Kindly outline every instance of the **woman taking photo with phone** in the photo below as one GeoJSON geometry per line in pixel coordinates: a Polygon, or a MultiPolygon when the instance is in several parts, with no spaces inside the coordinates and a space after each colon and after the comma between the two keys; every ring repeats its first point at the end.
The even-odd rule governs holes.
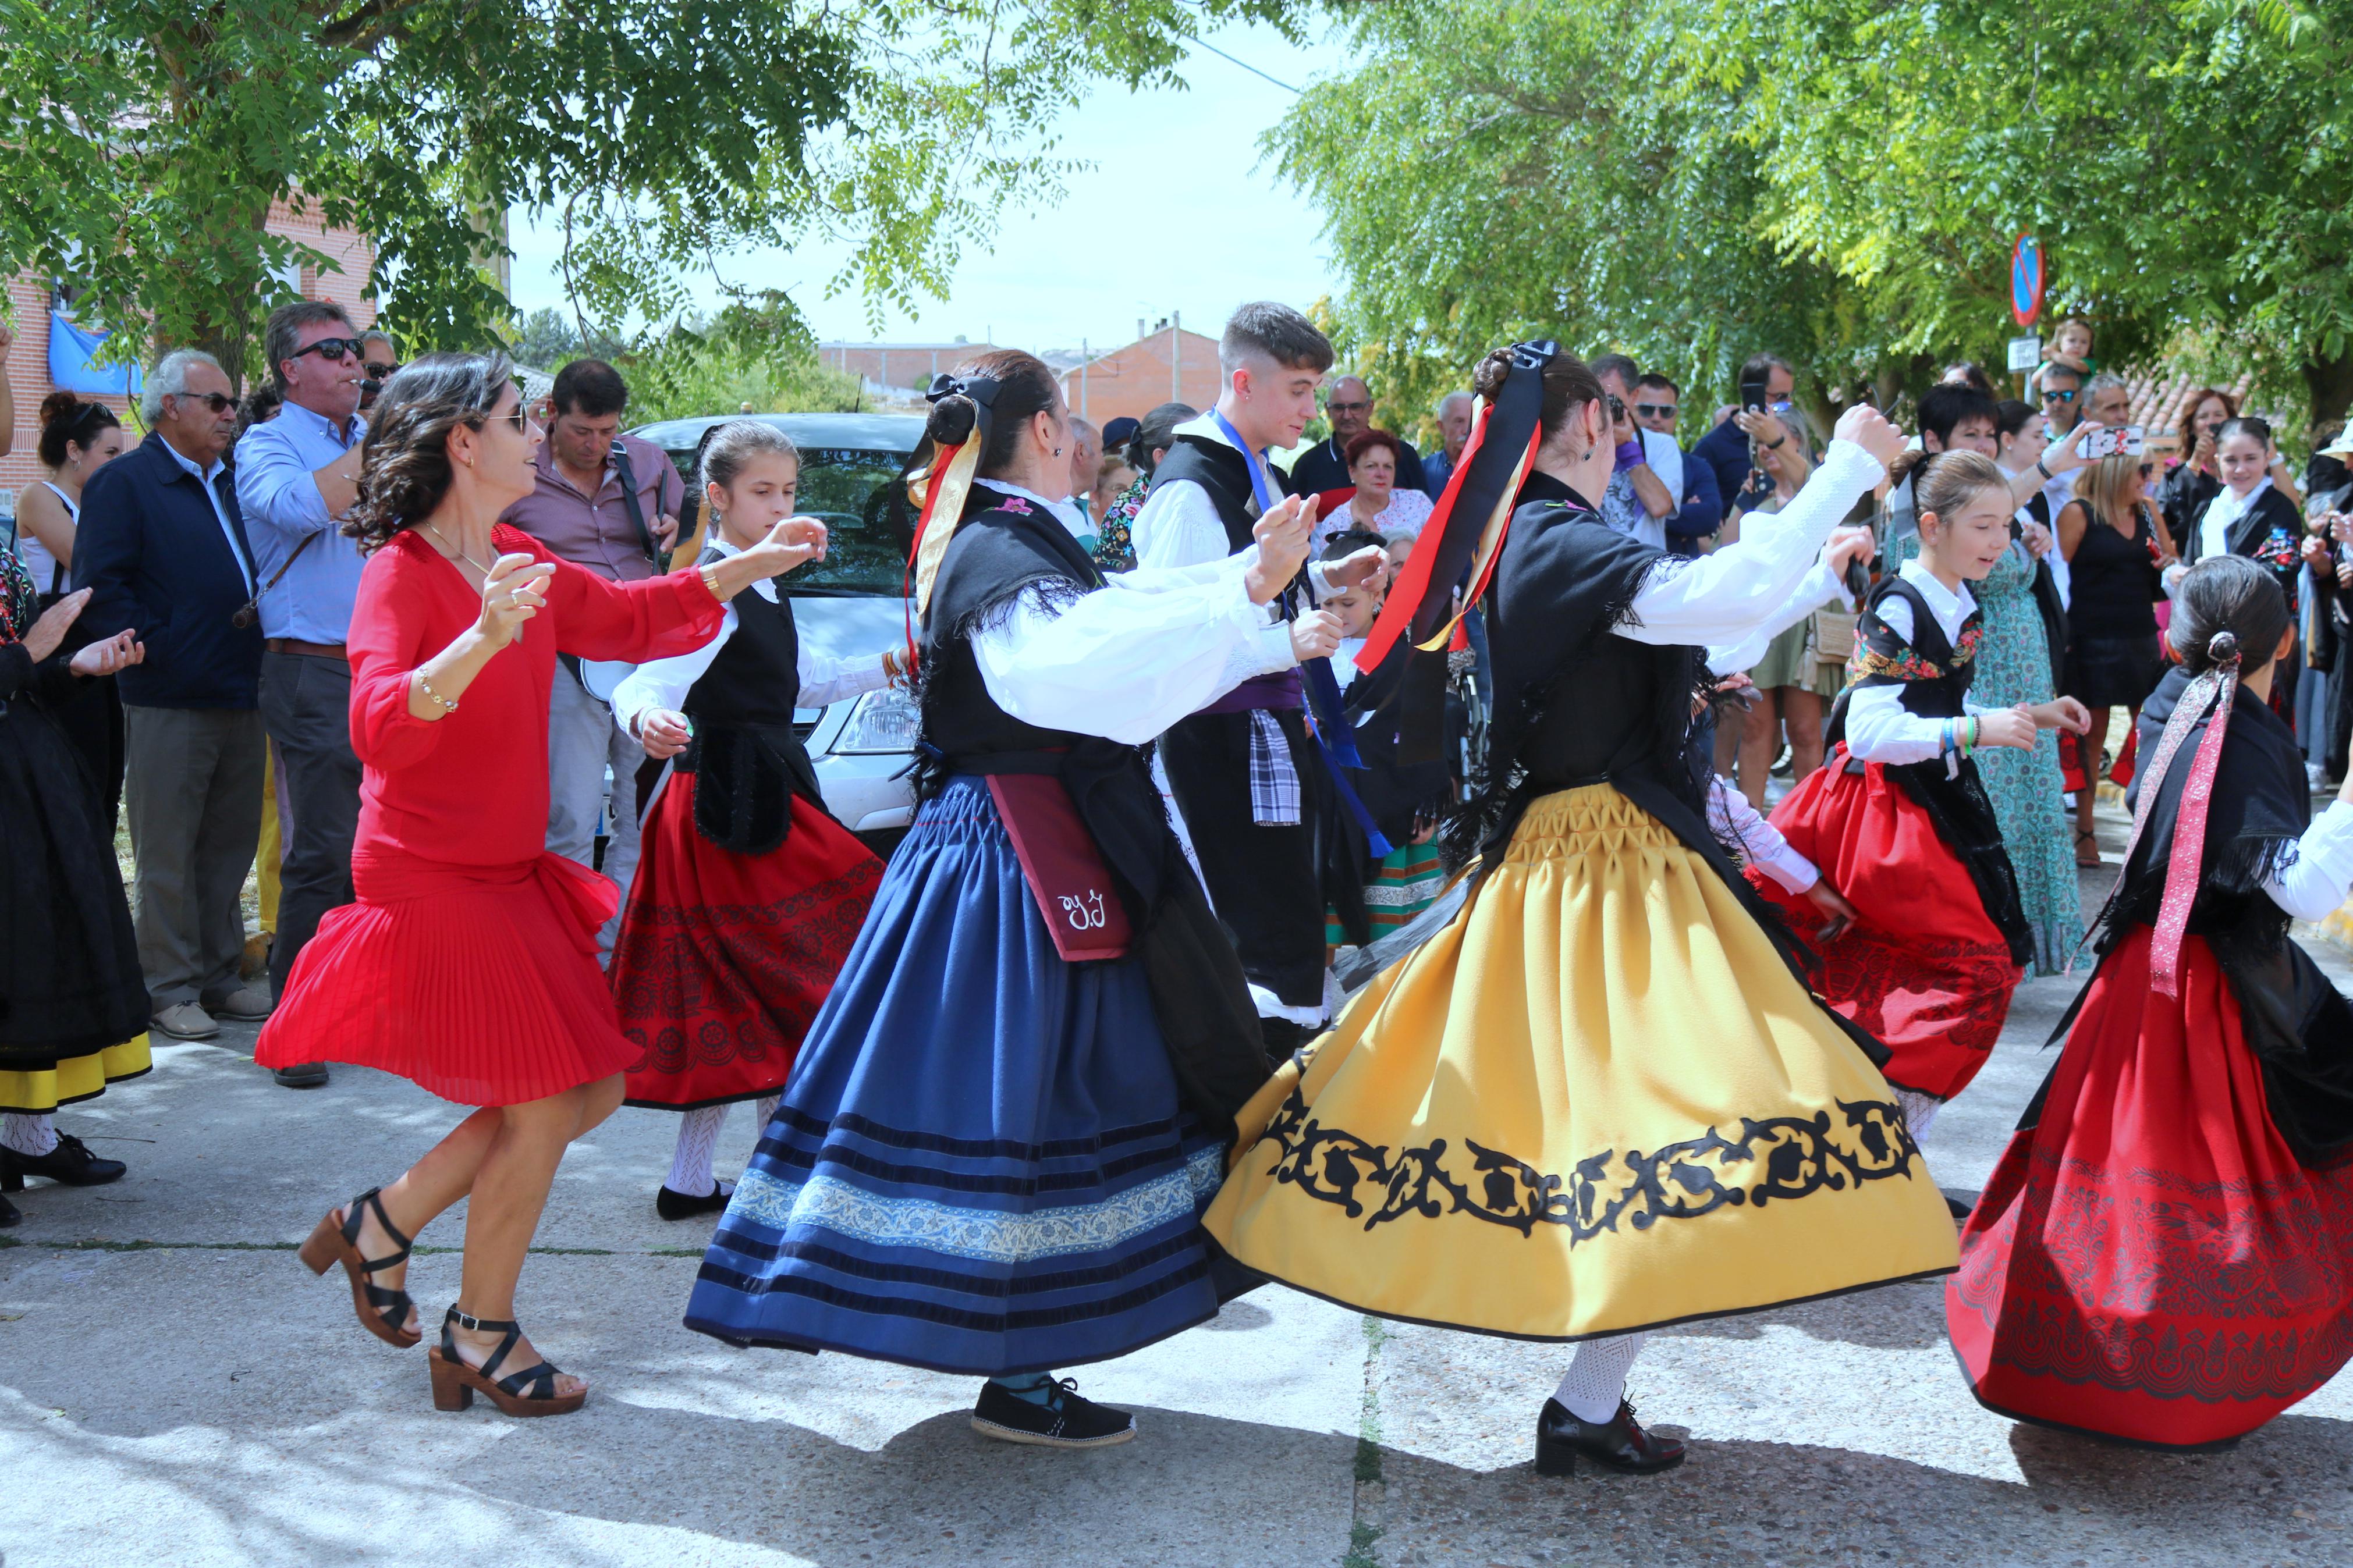
{"type": "MultiPolygon", "coordinates": [[[[1823,752],[1822,726],[1828,706],[1845,683],[1843,658],[1820,658],[1816,616],[1810,613],[1776,636],[1749,674],[1758,699],[1742,712],[1737,746],[1737,782],[1741,793],[1754,809],[1763,811],[1769,772],[1786,733],[1793,782],[1803,780],[1820,765],[1823,752]]],[[[1778,416],[1744,411],[1734,417],[1749,422],[1759,468],[1772,483],[1771,494],[1734,515],[1722,535],[1726,543],[1738,540],[1746,518],[1774,516],[1793,501],[1812,471],[1810,432],[1802,415],[1793,408],[1778,416]]],[[[1840,602],[1831,601],[1816,609],[1838,609],[1840,602]]]]}
{"type": "Polygon", "coordinates": [[[403,1284],[413,1237],[455,1202],[469,1197],[461,1291],[428,1358],[436,1408],[465,1409],[477,1391],[510,1415],[561,1415],[582,1405],[587,1385],[541,1360],[514,1319],[515,1283],[565,1146],[616,1109],[638,1047],[620,1034],[595,940],[618,902],[612,882],[545,849],[548,700],[558,654],[632,662],[687,652],[718,630],[724,601],[754,582],[792,569],[823,544],[818,524],[782,523],[754,548],[697,570],[617,584],[554,557],[498,516],[532,489],[542,430],[527,417],[507,358],[495,353],[428,354],[392,377],[369,424],[357,501],[344,526],[370,553],[350,626],[353,744],[364,768],[353,868],[356,901],[329,913],[300,957],[256,1053],[264,1067],[327,1059],[378,1068],[474,1110],[397,1180],[327,1213],[300,1254],[314,1273],[343,1264],[363,1328],[397,1348],[417,1343],[420,1325],[403,1284]]]}
{"type": "Polygon", "coordinates": [[[2169,459],[2154,495],[2171,538],[2184,542],[2200,516],[2222,488],[2218,452],[2220,428],[2238,415],[2238,400],[2223,388],[2203,387],[2192,393],[2185,401],[2178,432],[2179,454],[2169,459]]]}
{"type": "Polygon", "coordinates": [[[2101,864],[2092,821],[2111,709],[2127,710],[2127,727],[2163,671],[2154,605],[2165,596],[2160,574],[2173,557],[2173,544],[2145,489],[2154,464],[2138,455],[2120,454],[2094,462],[2077,478],[2073,496],[2054,520],[2059,549],[2070,571],[2068,666],[2062,689],[2088,710],[2089,726],[2076,742],[2085,784],[2076,793],[2074,855],[2079,867],[2101,864]]]}

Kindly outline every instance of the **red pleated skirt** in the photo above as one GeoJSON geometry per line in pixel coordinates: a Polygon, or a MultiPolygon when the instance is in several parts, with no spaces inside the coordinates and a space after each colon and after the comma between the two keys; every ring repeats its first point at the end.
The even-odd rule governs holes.
{"type": "Polygon", "coordinates": [[[621,1073],[639,1053],[620,1032],[596,953],[596,933],[619,903],[611,880],[552,853],[508,866],[467,866],[429,860],[397,850],[363,846],[352,859],[356,902],[330,911],[297,960],[275,1012],[261,1032],[255,1059],[267,1068],[327,1059],[397,1073],[443,1099],[474,1106],[519,1105],[621,1073]]]}
{"type": "Polygon", "coordinates": [[[1787,912],[1792,926],[1822,960],[1821,992],[1833,1008],[1886,1044],[1894,1054],[1883,1073],[1892,1085],[1944,1100],[1960,1093],[1989,1058],[2023,973],[1989,915],[1964,862],[1942,839],[1926,811],[1878,764],[1850,773],[1842,744],[1776,807],[1769,820],[1857,910],[1859,919],[1845,933],[1826,943],[1814,938],[1826,919],[1813,903],[1752,871],[1755,886],[1787,912]]]}
{"type": "Polygon", "coordinates": [[[610,976],[622,1031],[635,1047],[626,1085],[628,1104],[680,1110],[774,1094],[786,1083],[800,1046],[857,937],[880,883],[882,863],[847,830],[798,795],[791,799],[791,828],[776,851],[751,857],[718,847],[696,831],[693,821],[694,774],[672,773],[647,816],[641,837],[641,856],[614,954],[610,976]]]}
{"type": "Polygon", "coordinates": [[[2140,927],[2100,965],[2052,1074],[2037,1126],[2014,1133],[1961,1238],[1961,1268],[1947,1285],[1947,1330],[1978,1400],[2001,1415],[2147,1444],[2189,1447],[2223,1441],[2255,1428],[2319,1388],[2353,1355],[2353,1169],[2316,1172],[2299,1165],[2271,1122],[2259,1066],[2242,1037],[2239,1003],[2201,937],[2185,940],[2178,1000],[2155,994],[2148,980],[2149,928],[2140,927]]]}

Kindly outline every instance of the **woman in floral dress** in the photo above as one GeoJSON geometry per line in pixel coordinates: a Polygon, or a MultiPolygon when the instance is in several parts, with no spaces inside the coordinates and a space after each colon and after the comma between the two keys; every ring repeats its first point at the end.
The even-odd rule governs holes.
{"type": "MultiPolygon", "coordinates": [[[[2063,973],[2084,933],[2078,881],[2064,809],[2056,730],[2041,730],[2031,748],[1997,748],[1978,752],[1975,758],[2010,857],[2035,945],[2034,974],[2063,973]]],[[[1988,633],[1979,652],[1971,698],[1988,709],[2051,702],[2056,695],[2043,622],[2032,592],[2035,562],[2022,545],[2013,545],[1975,591],[1988,633]]]]}

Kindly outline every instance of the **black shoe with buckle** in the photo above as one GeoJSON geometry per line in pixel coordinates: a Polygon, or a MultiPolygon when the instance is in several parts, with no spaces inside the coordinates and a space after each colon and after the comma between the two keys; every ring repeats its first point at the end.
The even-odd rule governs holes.
{"type": "Polygon", "coordinates": [[[0,1192],[21,1192],[26,1175],[39,1175],[68,1185],[87,1186],[109,1184],[124,1176],[127,1167],[120,1162],[97,1158],[74,1136],[60,1134],[54,1148],[46,1154],[32,1157],[0,1144],[0,1192]]]}
{"type": "Polygon", "coordinates": [[[985,1384],[972,1415],[972,1428],[987,1436],[1013,1443],[1066,1448],[1102,1447],[1128,1442],[1135,1433],[1133,1415],[1094,1404],[1077,1394],[1075,1379],[1052,1380],[1050,1400],[1043,1405],[1021,1397],[994,1381],[985,1384]]]}
{"type": "Polygon", "coordinates": [[[657,1194],[657,1213],[665,1221],[676,1221],[723,1210],[727,1206],[733,1190],[732,1184],[718,1181],[710,1194],[698,1196],[676,1191],[664,1184],[657,1194]]]}
{"type": "Polygon", "coordinates": [[[1653,1435],[1636,1422],[1634,1406],[1622,1400],[1615,1415],[1608,1422],[1591,1423],[1576,1416],[1556,1399],[1546,1399],[1539,1417],[1535,1469],[1537,1475],[1556,1477],[1573,1474],[1579,1456],[1606,1469],[1632,1474],[1651,1474],[1680,1465],[1685,1457],[1685,1446],[1680,1441],[1653,1435]]]}

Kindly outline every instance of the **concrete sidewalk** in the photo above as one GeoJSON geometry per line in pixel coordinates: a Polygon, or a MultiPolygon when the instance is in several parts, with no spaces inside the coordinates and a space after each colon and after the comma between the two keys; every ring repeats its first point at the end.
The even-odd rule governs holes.
{"type": "MultiPolygon", "coordinates": [[[[1088,1394],[1138,1411],[1139,1439],[1097,1454],[1062,1455],[987,1443],[965,1425],[974,1383],[855,1360],[728,1349],[678,1324],[709,1222],[664,1225],[651,1210],[676,1126],[665,1114],[625,1110],[567,1159],[523,1283],[521,1313],[544,1352],[595,1384],[584,1414],[540,1422],[431,1411],[422,1351],[395,1352],[357,1329],[340,1272],[314,1281],[291,1255],[324,1207],[393,1175],[451,1123],[452,1110],[397,1079],[342,1067],[323,1091],[282,1091],[251,1063],[249,1029],[213,1046],[164,1046],[154,1075],[62,1116],[60,1124],[132,1168],[121,1184],[80,1191],[35,1184],[0,1247],[0,1544],[7,1568],[130,1564],[1122,1564],[1285,1565],[2014,1563],[2187,1564],[2353,1562],[2353,1378],[2340,1380],[2229,1454],[2171,1458],[2013,1426],[1972,1403],[1946,1347],[1938,1288],[1905,1287],[1658,1334],[1632,1376],[1644,1418],[1693,1439],[1691,1462],[1663,1478],[1538,1480],[1528,1468],[1534,1413],[1563,1369],[1565,1350],[1375,1322],[1273,1287],[1230,1306],[1214,1325],[1079,1375],[1088,1394]]],[[[1973,1194],[2051,1060],[2040,1046],[2078,983],[2046,979],[2023,987],[1994,1061],[1926,1141],[1939,1182],[1973,1194]]],[[[410,1281],[429,1326],[457,1289],[458,1215],[427,1231],[410,1281]]],[[[722,1135],[722,1168],[738,1165],[755,1136],[747,1110],[722,1135]]]]}

